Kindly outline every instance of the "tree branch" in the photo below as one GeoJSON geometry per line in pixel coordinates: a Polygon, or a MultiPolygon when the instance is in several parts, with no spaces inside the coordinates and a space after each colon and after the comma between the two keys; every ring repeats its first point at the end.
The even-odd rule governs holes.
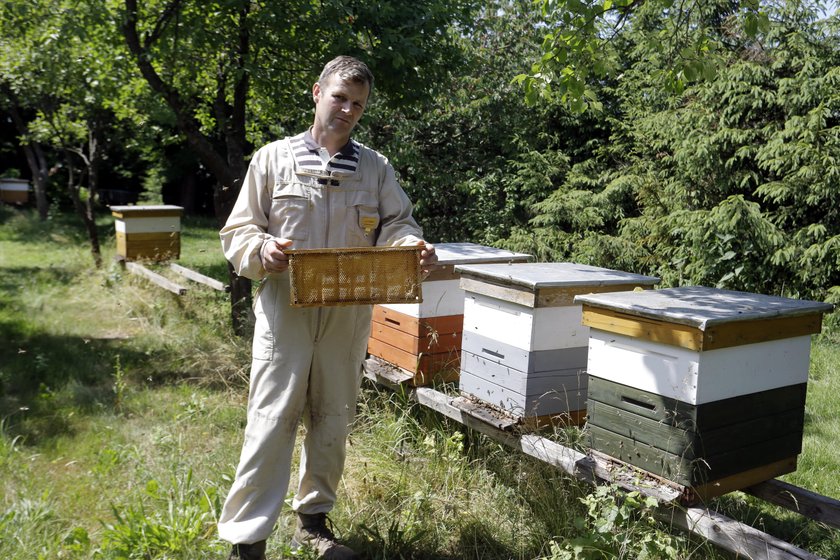
{"type": "Polygon", "coordinates": [[[152,45],[158,39],[165,29],[168,24],[171,17],[179,12],[181,0],[172,0],[161,13],[155,22],[155,26],[151,32],[145,36],[143,42],[144,50],[148,50],[152,45]]]}
{"type": "MultiPolygon", "coordinates": [[[[137,0],[125,0],[126,13],[124,22],[122,26],[122,33],[140,71],[152,90],[161,95],[175,115],[178,128],[185,136],[189,145],[193,148],[198,156],[216,178],[219,184],[223,186],[233,185],[237,177],[228,166],[225,158],[217,152],[209,138],[201,132],[200,126],[179,94],[170,84],[164,82],[151,63],[147,48],[141,45],[137,28],[137,0]]],[[[176,0],[170,6],[178,2],[176,0]]]]}

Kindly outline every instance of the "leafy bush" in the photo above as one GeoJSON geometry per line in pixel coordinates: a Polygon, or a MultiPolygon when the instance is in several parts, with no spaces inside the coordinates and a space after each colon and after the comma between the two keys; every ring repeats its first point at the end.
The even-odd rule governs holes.
{"type": "Polygon", "coordinates": [[[653,560],[678,559],[680,539],[665,532],[659,528],[653,513],[658,504],[654,498],[641,496],[638,492],[624,493],[614,486],[598,486],[594,491],[581,499],[586,509],[586,516],[575,518],[575,536],[550,543],[550,555],[541,560],[611,560],[616,559],[653,560]]]}

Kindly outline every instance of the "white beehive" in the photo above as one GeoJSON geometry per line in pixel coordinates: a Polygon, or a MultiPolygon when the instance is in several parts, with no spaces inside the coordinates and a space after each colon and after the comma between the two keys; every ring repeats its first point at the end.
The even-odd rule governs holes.
{"type": "Polygon", "coordinates": [[[566,414],[578,423],[583,418],[587,384],[585,372],[590,329],[581,324],[581,307],[573,300],[579,294],[648,288],[659,282],[657,278],[572,263],[523,263],[506,265],[493,264],[456,266],[461,275],[461,285],[466,292],[460,382],[459,388],[462,392],[519,417],[549,417],[566,414]]]}
{"type": "Polygon", "coordinates": [[[582,295],[575,299],[583,305],[583,322],[591,328],[590,347],[587,370],[588,374],[693,404],[698,404],[805,382],[807,378],[810,353],[810,334],[820,331],[822,313],[831,308],[830,304],[701,287],[682,287],[647,292],[582,295]]]}
{"type": "Polygon", "coordinates": [[[464,294],[455,265],[467,263],[497,263],[524,262],[530,260],[530,255],[469,243],[435,243],[439,266],[422,283],[423,301],[419,303],[385,304],[375,305],[368,351],[373,356],[413,374],[412,384],[417,385],[427,384],[433,380],[453,381],[458,379],[464,308],[464,294]]]}
{"type": "Polygon", "coordinates": [[[820,331],[822,315],[832,307],[824,303],[700,287],[685,287],[653,291],[582,295],[575,299],[582,305],[583,323],[591,328],[587,371],[589,375],[588,430],[592,450],[685,486],[685,497],[709,498],[793,471],[801,448],[811,335],[820,331]]]}
{"type": "Polygon", "coordinates": [[[144,259],[155,260],[177,259],[180,255],[180,222],[183,211],[183,207],[170,205],[152,205],[148,206],[111,206],[110,208],[115,219],[117,254],[129,261],[144,259]]]}

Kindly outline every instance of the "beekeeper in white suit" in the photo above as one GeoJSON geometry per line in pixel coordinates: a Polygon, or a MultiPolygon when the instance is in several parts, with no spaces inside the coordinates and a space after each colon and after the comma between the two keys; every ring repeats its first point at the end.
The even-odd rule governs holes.
{"type": "MultiPolygon", "coordinates": [[[[225,255],[239,275],[263,282],[254,303],[256,319],[245,438],[235,479],[217,525],[220,537],[234,544],[229,559],[264,560],[267,539],[278,519],[288,488],[293,450],[299,420],[306,428],[301,457],[299,485],[291,506],[298,516],[292,547],[309,546],[323,558],[356,558],[354,551],[338,542],[326,522],[326,514],[333,508],[344,463],[348,424],[353,420],[372,313],[370,305],[306,308],[290,308],[286,249],[411,245],[423,244],[421,230],[412,217],[412,206],[385,157],[351,139],[351,133],[364,112],[374,80],[365,63],[343,55],[327,63],[312,89],[315,111],[313,127],[298,135],[271,143],[255,152],[231,215],[220,233],[225,255]]],[[[420,265],[428,270],[437,260],[433,245],[425,244],[420,265]]]]}

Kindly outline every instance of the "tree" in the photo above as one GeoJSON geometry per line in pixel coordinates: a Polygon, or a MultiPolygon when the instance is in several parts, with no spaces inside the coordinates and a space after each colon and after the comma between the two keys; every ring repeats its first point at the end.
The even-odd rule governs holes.
{"type": "Polygon", "coordinates": [[[33,176],[39,213],[43,220],[47,214],[47,195],[48,160],[45,145],[60,153],[52,169],[61,168],[67,179],[66,191],[86,229],[96,267],[102,263],[94,209],[99,173],[107,147],[112,116],[106,107],[106,99],[113,95],[113,85],[121,80],[114,59],[107,55],[113,42],[113,34],[108,35],[103,11],[99,5],[81,5],[76,2],[8,2],[2,14],[2,24],[6,37],[1,55],[0,90],[4,94],[7,108],[18,128],[33,176]]]}
{"type": "Polygon", "coordinates": [[[0,43],[0,106],[10,117],[18,133],[31,175],[38,213],[41,220],[46,220],[49,209],[47,194],[47,184],[49,165],[44,148],[31,134],[30,123],[35,116],[37,107],[48,95],[42,82],[31,78],[44,73],[42,67],[49,64],[38,50],[33,36],[37,34],[36,27],[46,15],[35,5],[23,5],[7,4],[0,13],[0,34],[3,39],[0,43]]]}
{"type": "Polygon", "coordinates": [[[840,264],[837,190],[840,155],[840,53],[837,20],[819,20],[816,7],[791,3],[768,9],[770,28],[753,36],[728,30],[728,41],[736,47],[720,54],[727,58],[713,79],[695,83],[681,92],[663,89],[655,71],[668,63],[649,53],[644,32],[629,33],[621,47],[622,78],[607,83],[612,134],[589,158],[573,166],[567,178],[550,196],[536,205],[535,231],[530,238],[521,231],[514,236],[520,247],[537,238],[555,259],[566,258],[660,275],[666,285],[699,284],[825,300],[840,295],[840,264]]]}
{"type": "Polygon", "coordinates": [[[737,27],[751,37],[768,28],[768,16],[760,0],[711,0],[707,1],[679,0],[537,0],[548,28],[542,43],[543,54],[533,65],[530,73],[518,75],[517,80],[525,86],[527,98],[533,103],[540,96],[557,96],[575,112],[582,112],[591,107],[598,110],[602,107],[591,84],[614,75],[619,71],[617,41],[622,34],[650,30],[644,36],[648,52],[655,53],[665,63],[657,69],[656,76],[664,87],[679,92],[688,84],[701,79],[712,79],[724,58],[721,54],[731,47],[728,36],[729,30],[737,27]],[[650,27],[651,20],[657,23],[650,27]]]}
{"type": "Polygon", "coordinates": [[[491,245],[502,245],[513,227],[528,225],[531,204],[543,198],[557,186],[570,162],[578,153],[589,134],[597,136],[599,132],[590,127],[593,119],[571,116],[560,106],[548,102],[539,106],[528,106],[511,78],[522,70],[522,63],[535,55],[540,31],[528,1],[504,1],[487,3],[474,22],[458,39],[465,60],[439,81],[432,100],[394,108],[381,108],[367,113],[365,129],[397,166],[403,185],[415,203],[415,212],[427,238],[434,241],[471,241],[491,245]]]}
{"type": "MultiPolygon", "coordinates": [[[[446,33],[453,20],[469,12],[469,3],[426,0],[411,3],[395,0],[373,4],[362,2],[288,0],[283,2],[258,2],[251,0],[221,0],[208,3],[191,0],[126,0],[116,14],[129,51],[148,86],[165,101],[187,143],[217,181],[214,197],[218,223],[225,222],[239,189],[252,147],[270,138],[308,125],[309,87],[326,59],[338,53],[355,54],[369,61],[378,77],[376,90],[385,92],[385,98],[397,102],[413,99],[456,53],[446,33]]],[[[233,326],[240,333],[250,308],[250,282],[236,276],[230,267],[233,326]]]]}

